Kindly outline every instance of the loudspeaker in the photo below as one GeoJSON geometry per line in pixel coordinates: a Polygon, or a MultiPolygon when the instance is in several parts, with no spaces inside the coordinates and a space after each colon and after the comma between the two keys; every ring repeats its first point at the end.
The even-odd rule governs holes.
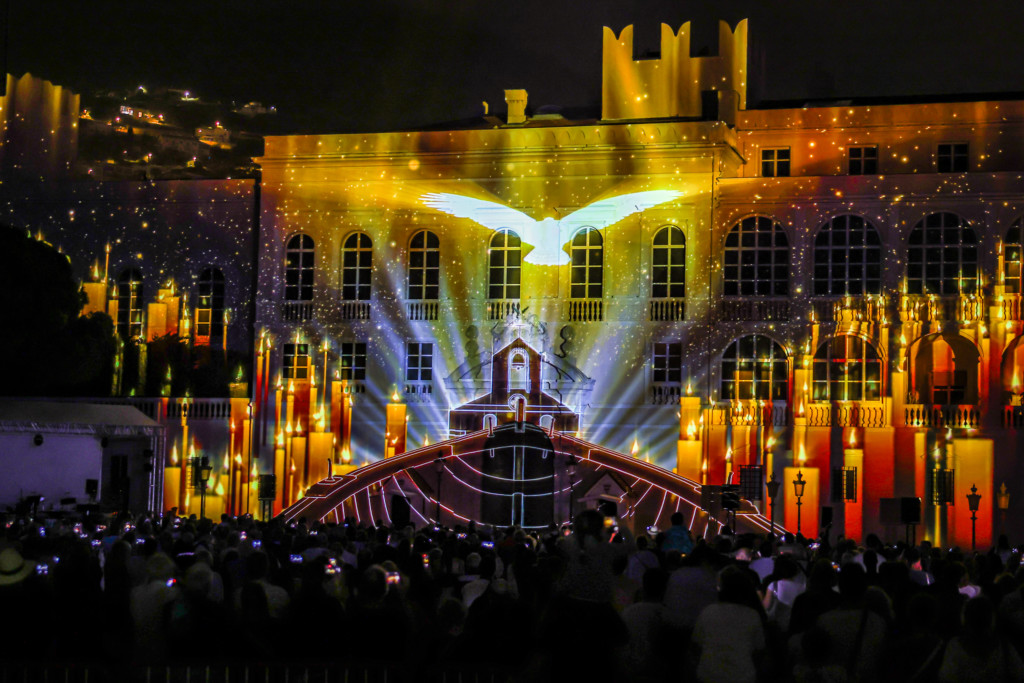
{"type": "Polygon", "coordinates": [[[88,497],[92,498],[96,498],[98,494],[98,487],[99,483],[98,479],[87,479],[85,485],[85,492],[88,497]]]}
{"type": "Polygon", "coordinates": [[[700,508],[708,512],[721,506],[722,487],[717,485],[704,485],[701,490],[700,508]]]}
{"type": "Polygon", "coordinates": [[[833,506],[821,506],[820,513],[819,528],[826,528],[831,526],[833,522],[833,506]]]}
{"type": "Polygon", "coordinates": [[[921,499],[916,497],[904,497],[900,499],[900,524],[909,525],[921,524],[921,499]]]}
{"type": "Polygon", "coordinates": [[[276,498],[276,475],[272,474],[260,474],[258,481],[258,498],[261,500],[272,500],[276,498]]]}
{"type": "Polygon", "coordinates": [[[902,524],[901,519],[901,498],[880,498],[879,519],[882,525],[895,526],[902,524]]]}
{"type": "Polygon", "coordinates": [[[728,510],[737,510],[740,506],[740,498],[739,485],[731,484],[722,486],[721,503],[723,509],[728,510]]]}
{"type": "Polygon", "coordinates": [[[36,433],[33,438],[33,442],[35,446],[41,446],[44,442],[44,438],[42,434],[36,433]]]}

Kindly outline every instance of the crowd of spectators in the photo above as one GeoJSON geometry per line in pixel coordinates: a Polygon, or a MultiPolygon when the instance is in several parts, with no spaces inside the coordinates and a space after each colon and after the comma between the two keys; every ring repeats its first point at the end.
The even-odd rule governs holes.
{"type": "Polygon", "coordinates": [[[693,541],[678,512],[667,530],[649,529],[639,537],[592,509],[578,515],[572,527],[535,530],[464,527],[391,528],[382,525],[257,522],[248,517],[213,520],[137,517],[11,519],[0,545],[0,658],[4,661],[89,661],[124,667],[202,662],[372,661],[413,670],[449,666],[487,668],[515,680],[700,681],[1024,681],[1024,572],[1019,551],[1003,539],[983,553],[905,544],[887,545],[871,534],[862,543],[729,534],[693,541]]]}

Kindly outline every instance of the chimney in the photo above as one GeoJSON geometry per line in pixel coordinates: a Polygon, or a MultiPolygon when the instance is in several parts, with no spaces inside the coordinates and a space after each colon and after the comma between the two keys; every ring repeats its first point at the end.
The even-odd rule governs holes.
{"type": "Polygon", "coordinates": [[[505,90],[505,99],[508,109],[507,124],[524,124],[527,120],[525,112],[527,101],[527,91],[523,89],[515,89],[511,90],[505,90]]]}

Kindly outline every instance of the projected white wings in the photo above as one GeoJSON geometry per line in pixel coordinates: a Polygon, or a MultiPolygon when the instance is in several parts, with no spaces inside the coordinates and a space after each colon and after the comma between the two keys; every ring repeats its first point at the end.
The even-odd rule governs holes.
{"type": "Polygon", "coordinates": [[[524,242],[534,247],[524,258],[524,262],[539,265],[566,265],[569,261],[568,255],[562,248],[575,231],[583,227],[603,228],[614,224],[631,215],[682,196],[682,192],[667,190],[656,190],[630,193],[594,202],[557,221],[551,218],[538,221],[519,211],[497,203],[449,193],[427,193],[420,200],[427,206],[456,217],[470,219],[494,231],[506,228],[516,231],[524,242]]]}

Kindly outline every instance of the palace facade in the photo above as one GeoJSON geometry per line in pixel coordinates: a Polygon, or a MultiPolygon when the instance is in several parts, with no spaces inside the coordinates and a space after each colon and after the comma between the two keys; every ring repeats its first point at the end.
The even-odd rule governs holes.
{"type": "MultiPolygon", "coordinates": [[[[940,543],[970,543],[972,527],[968,493],[981,494],[974,530],[979,545],[1001,532],[1024,533],[1013,513],[1024,500],[1024,473],[1017,467],[1024,421],[1021,357],[1021,221],[1024,220],[1024,101],[992,97],[915,99],[913,101],[747,102],[747,22],[720,26],[717,56],[691,56],[690,27],[663,27],[660,57],[634,60],[631,28],[605,29],[601,115],[588,120],[568,119],[549,107],[530,112],[526,91],[506,90],[507,117],[487,116],[463,125],[374,134],[292,135],[266,138],[261,184],[205,187],[212,211],[232,230],[231,245],[206,259],[223,265],[236,312],[252,307],[252,317],[225,333],[223,287],[199,268],[186,286],[194,307],[181,306],[207,332],[196,344],[230,344],[244,327],[252,344],[251,419],[244,399],[235,399],[230,422],[247,434],[229,441],[226,422],[208,441],[210,452],[251,450],[259,471],[277,471],[280,485],[303,451],[297,477],[276,510],[327,474],[325,457],[341,468],[462,434],[450,412],[493,392],[490,365],[495,354],[519,339],[540,354],[539,388],[559,410],[571,409],[573,435],[710,485],[745,479],[752,498],[764,507],[764,480],[780,481],[778,518],[789,528],[815,534],[831,518],[831,529],[859,539],[874,531],[893,539],[919,516],[918,532],[940,543]],[[221,314],[194,308],[221,291],[221,314]],[[807,482],[798,501],[791,481],[807,482]]],[[[112,281],[149,253],[143,245],[113,256],[112,281]]],[[[209,238],[182,222],[171,228],[176,250],[209,238]]],[[[116,311],[125,335],[143,335],[134,327],[130,285],[116,311]]],[[[66,216],[49,208],[65,244],[75,241],[66,216]]],[[[146,226],[117,226],[136,245],[146,226]]],[[[90,254],[107,238],[100,227],[90,233],[90,254]]],[[[533,371],[508,382],[535,382],[533,371]]]]}
{"type": "Polygon", "coordinates": [[[509,116],[455,129],[354,135],[268,137],[264,158],[257,324],[279,342],[269,376],[298,384],[323,371],[321,344],[329,343],[329,364],[353,384],[354,449],[379,453],[386,397],[396,391],[409,406],[409,447],[449,437],[449,411],[486,392],[490,355],[518,337],[544,353],[544,390],[578,411],[583,438],[626,453],[636,443],[640,456],[706,483],[722,483],[728,470],[763,464],[781,480],[787,526],[797,528],[792,480],[798,470],[808,482],[802,502],[802,530],[816,533],[822,506],[831,508],[833,527],[857,538],[900,522],[900,498],[921,497],[928,534],[963,541],[970,527],[966,495],[973,484],[982,497],[976,534],[983,544],[998,530],[999,488],[1005,482],[1012,504],[1023,494],[1016,462],[1021,393],[1018,365],[1021,217],[1024,213],[1024,103],[1018,101],[852,102],[747,108],[746,24],[721,27],[718,57],[690,57],[688,24],[677,32],[663,25],[660,59],[632,60],[632,28],[604,34],[603,114],[593,121],[569,121],[554,113],[527,115],[525,91],[506,91],[509,116]],[[698,395],[702,408],[689,438],[703,443],[698,461],[684,459],[680,399],[698,395]]]}

